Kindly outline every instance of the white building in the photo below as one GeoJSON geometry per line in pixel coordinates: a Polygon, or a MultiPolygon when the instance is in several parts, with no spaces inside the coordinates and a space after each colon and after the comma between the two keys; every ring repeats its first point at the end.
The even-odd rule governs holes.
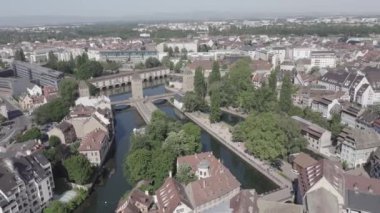
{"type": "Polygon", "coordinates": [[[312,49],[310,48],[293,48],[292,56],[293,60],[304,59],[309,59],[311,55],[312,49]]]}
{"type": "Polygon", "coordinates": [[[174,50],[177,46],[180,52],[182,49],[186,49],[188,53],[189,52],[198,52],[198,42],[196,39],[195,41],[181,42],[182,41],[174,42],[166,42],[158,44],[156,48],[158,52],[164,52],[164,48],[165,46],[169,48],[171,47],[174,50]]]}
{"type": "Polygon", "coordinates": [[[0,213],[17,213],[26,212],[41,213],[43,209],[47,206],[49,202],[53,197],[54,182],[50,163],[41,153],[38,153],[27,156],[14,157],[9,159],[2,159],[0,163],[0,213]]]}
{"type": "Polygon", "coordinates": [[[103,96],[93,97],[82,97],[78,98],[75,102],[75,105],[91,106],[92,107],[103,109],[111,109],[111,103],[110,99],[106,96],[102,95],[103,96]]]}
{"type": "Polygon", "coordinates": [[[89,161],[92,165],[97,166],[101,166],[104,161],[107,154],[109,150],[111,143],[109,139],[108,134],[105,130],[97,129],[87,134],[83,139],[78,149],[79,153],[83,154],[89,161]]]}
{"type": "Polygon", "coordinates": [[[313,111],[321,113],[323,117],[327,119],[331,119],[334,112],[338,112],[340,108],[340,104],[338,100],[339,99],[327,97],[323,97],[323,98],[313,100],[311,106],[311,108],[313,111]]]}
{"type": "Polygon", "coordinates": [[[311,67],[328,68],[326,67],[335,68],[337,64],[336,54],[332,51],[312,51],[310,55],[311,61],[311,67]]]}
{"type": "Polygon", "coordinates": [[[374,130],[370,129],[365,130],[350,128],[345,128],[342,132],[338,137],[338,141],[341,145],[341,150],[340,157],[342,162],[346,162],[349,168],[353,168],[364,165],[368,160],[372,152],[375,152],[380,145],[380,138],[378,134],[374,130]]]}
{"type": "Polygon", "coordinates": [[[301,133],[303,136],[308,142],[308,148],[314,151],[327,155],[329,155],[328,148],[332,146],[331,136],[331,132],[311,122],[297,116],[292,116],[293,121],[294,120],[300,125],[301,129],[301,133]]]}
{"type": "Polygon", "coordinates": [[[41,87],[37,85],[34,85],[30,87],[27,87],[27,91],[29,95],[34,96],[38,96],[42,95],[42,89],[41,87]]]}

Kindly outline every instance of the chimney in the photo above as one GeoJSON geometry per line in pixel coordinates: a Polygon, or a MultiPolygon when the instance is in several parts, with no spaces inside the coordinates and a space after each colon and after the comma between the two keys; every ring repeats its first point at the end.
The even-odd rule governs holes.
{"type": "Polygon", "coordinates": [[[357,183],[354,183],[353,185],[355,193],[358,193],[358,188],[357,183]]]}
{"type": "Polygon", "coordinates": [[[373,188],[370,184],[368,187],[368,192],[372,194],[373,192],[373,188]]]}

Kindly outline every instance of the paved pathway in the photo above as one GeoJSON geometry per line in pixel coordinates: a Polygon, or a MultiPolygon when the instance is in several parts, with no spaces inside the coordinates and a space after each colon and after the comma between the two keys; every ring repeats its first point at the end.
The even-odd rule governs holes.
{"type": "Polygon", "coordinates": [[[292,182],[285,178],[275,171],[271,167],[268,163],[260,160],[249,154],[245,152],[246,149],[243,143],[238,143],[232,142],[232,135],[230,131],[231,126],[223,122],[215,123],[210,123],[209,119],[208,114],[203,113],[199,112],[195,112],[191,113],[185,113],[186,116],[205,130],[232,151],[241,157],[245,161],[275,183],[281,188],[276,191],[269,194],[264,194],[262,198],[274,201],[281,201],[286,200],[292,197],[291,190],[292,192],[292,182]]]}

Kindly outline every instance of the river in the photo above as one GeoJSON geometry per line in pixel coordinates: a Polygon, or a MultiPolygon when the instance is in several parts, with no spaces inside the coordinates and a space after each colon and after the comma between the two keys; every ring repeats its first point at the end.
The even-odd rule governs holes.
{"type": "MultiPolygon", "coordinates": [[[[143,120],[133,108],[124,110],[115,113],[115,150],[112,158],[108,160],[106,166],[111,169],[103,184],[98,185],[90,196],[75,212],[78,213],[109,213],[114,212],[119,200],[132,186],[128,184],[123,173],[123,163],[125,156],[128,152],[130,145],[129,137],[134,128],[138,128],[145,125],[143,120]]],[[[241,183],[243,188],[249,189],[254,188],[259,193],[275,189],[277,186],[263,175],[246,163],[236,155],[212,137],[207,132],[202,131],[201,139],[203,152],[212,151],[215,156],[221,159],[221,161],[241,183]]],[[[166,103],[157,104],[159,109],[165,112],[168,116],[179,119],[178,114],[170,104],[166,103]]],[[[160,85],[144,89],[144,95],[155,95],[165,93],[164,85],[160,85]]],[[[222,117],[224,121],[234,125],[242,119],[232,115],[224,114],[222,117]]],[[[110,95],[111,100],[118,100],[130,97],[130,93],[110,95]]]]}

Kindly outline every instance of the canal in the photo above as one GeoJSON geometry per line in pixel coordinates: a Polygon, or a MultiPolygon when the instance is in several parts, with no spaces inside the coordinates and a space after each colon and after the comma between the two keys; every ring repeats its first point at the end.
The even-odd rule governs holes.
{"type": "MultiPolygon", "coordinates": [[[[134,128],[138,128],[145,125],[143,120],[133,108],[130,108],[119,112],[115,112],[115,148],[113,157],[106,164],[110,171],[104,183],[98,185],[90,196],[75,212],[78,213],[109,213],[114,212],[119,200],[132,186],[128,184],[123,173],[123,163],[125,156],[128,152],[130,145],[129,137],[134,128]]],[[[236,155],[212,137],[206,132],[202,130],[201,140],[203,152],[210,151],[224,164],[241,183],[243,188],[247,189],[254,188],[259,193],[275,189],[277,186],[263,175],[246,163],[236,155]]],[[[179,112],[168,103],[161,103],[157,105],[159,109],[163,111],[172,118],[179,119],[179,112]]],[[[144,89],[144,95],[155,95],[164,93],[166,88],[162,85],[159,85],[144,89]]],[[[232,115],[224,114],[223,120],[231,124],[235,124],[242,119],[232,115]]],[[[118,100],[130,97],[130,93],[118,94],[110,96],[111,100],[118,100]]]]}

